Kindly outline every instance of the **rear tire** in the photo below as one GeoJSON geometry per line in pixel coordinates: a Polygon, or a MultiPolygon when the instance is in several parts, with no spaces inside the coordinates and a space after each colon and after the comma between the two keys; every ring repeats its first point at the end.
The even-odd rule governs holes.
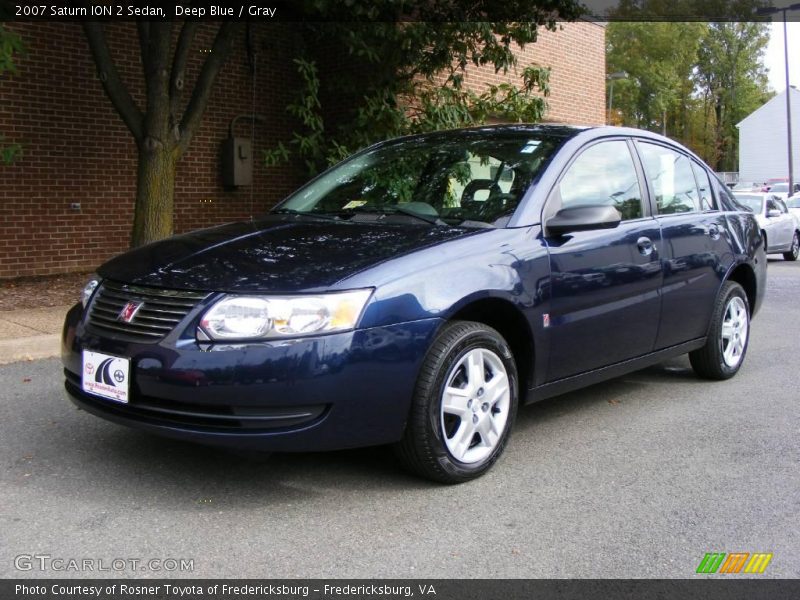
{"type": "Polygon", "coordinates": [[[462,483],[481,476],[493,466],[503,452],[512,428],[518,404],[517,371],[513,356],[505,339],[495,330],[481,323],[466,321],[455,321],[445,325],[432,344],[425,358],[417,382],[404,438],[394,446],[396,454],[407,469],[427,479],[448,484],[462,483]]]}
{"type": "Polygon", "coordinates": [[[705,347],[689,353],[690,362],[697,375],[708,379],[719,380],[729,379],[737,373],[744,361],[749,341],[750,323],[750,309],[744,289],[737,282],[727,281],[723,285],[712,314],[712,320],[705,347]]]}
{"type": "Polygon", "coordinates": [[[786,261],[796,261],[800,253],[800,232],[795,231],[793,236],[792,245],[789,251],[784,253],[783,256],[786,261]]]}

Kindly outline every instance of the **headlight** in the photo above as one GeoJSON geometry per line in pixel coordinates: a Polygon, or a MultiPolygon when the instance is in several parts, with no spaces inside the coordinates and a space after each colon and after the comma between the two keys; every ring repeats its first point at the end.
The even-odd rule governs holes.
{"type": "Polygon", "coordinates": [[[243,340],[285,338],[324,333],[340,332],[354,329],[373,290],[368,289],[315,295],[279,296],[226,296],[211,307],[201,319],[199,337],[204,335],[213,340],[243,340]]]}
{"type": "Polygon", "coordinates": [[[99,285],[101,281],[99,277],[95,275],[92,275],[85,285],[82,291],[80,300],[82,305],[85,310],[92,296],[99,285]]]}

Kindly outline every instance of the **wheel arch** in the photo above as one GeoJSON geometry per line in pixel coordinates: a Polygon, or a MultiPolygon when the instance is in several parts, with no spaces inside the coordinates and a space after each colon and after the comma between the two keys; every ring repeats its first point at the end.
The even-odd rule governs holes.
{"type": "Polygon", "coordinates": [[[518,306],[511,301],[500,297],[483,297],[463,304],[447,317],[448,321],[462,320],[480,322],[498,331],[504,338],[511,348],[517,368],[519,383],[519,397],[520,405],[524,404],[527,391],[534,386],[533,367],[535,354],[534,339],[529,323],[518,306]]]}
{"type": "Polygon", "coordinates": [[[756,275],[754,270],[748,263],[740,263],[733,266],[724,281],[732,281],[741,285],[745,292],[752,316],[754,310],[757,304],[758,292],[758,284],[756,275]]]}

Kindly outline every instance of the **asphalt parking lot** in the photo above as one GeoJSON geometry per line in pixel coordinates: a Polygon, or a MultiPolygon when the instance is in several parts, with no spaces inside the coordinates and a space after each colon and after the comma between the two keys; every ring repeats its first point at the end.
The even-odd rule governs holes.
{"type": "Polygon", "coordinates": [[[767,300],[753,325],[747,360],[740,374],[729,382],[711,383],[696,379],[684,358],[523,409],[504,458],[485,478],[462,486],[443,487],[421,481],[400,471],[387,449],[371,449],[322,454],[275,455],[265,461],[154,437],[108,423],[77,410],[63,398],[60,365],[56,359],[0,366],[0,577],[89,577],[93,576],[272,577],[692,577],[705,552],[772,552],[774,556],[763,577],[800,578],[800,362],[800,263],[770,260],[767,300]],[[193,571],[159,571],[128,567],[104,572],[57,571],[17,570],[14,557],[38,554],[57,559],[89,559],[108,567],[113,559],[193,559],[193,571]]]}

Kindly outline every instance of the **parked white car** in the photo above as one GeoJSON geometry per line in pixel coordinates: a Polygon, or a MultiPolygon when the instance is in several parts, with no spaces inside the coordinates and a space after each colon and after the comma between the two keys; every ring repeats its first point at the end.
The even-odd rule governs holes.
{"type": "Polygon", "coordinates": [[[800,225],[800,193],[797,193],[787,199],[786,203],[787,207],[790,213],[794,215],[799,225],[800,225]]]}
{"type": "Polygon", "coordinates": [[[755,215],[757,221],[761,227],[767,253],[782,253],[785,260],[796,261],[800,253],[800,222],[795,214],[790,213],[783,199],[771,193],[743,192],[735,192],[734,195],[739,202],[749,208],[755,215]]]}
{"type": "MultiPolygon", "coordinates": [[[[789,187],[788,183],[783,183],[779,182],[770,185],[768,189],[768,193],[777,197],[785,201],[789,198],[789,187]]],[[[793,185],[797,193],[798,184],[793,185]]]]}

